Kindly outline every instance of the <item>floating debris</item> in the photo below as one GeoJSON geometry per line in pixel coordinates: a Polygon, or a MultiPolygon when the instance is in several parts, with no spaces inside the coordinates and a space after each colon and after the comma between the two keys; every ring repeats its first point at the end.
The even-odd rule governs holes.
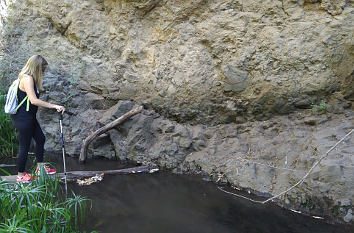
{"type": "Polygon", "coordinates": [[[83,179],[77,179],[77,184],[81,186],[86,185],[92,185],[90,184],[95,183],[103,180],[104,173],[100,173],[102,174],[97,174],[94,176],[89,178],[83,179]]]}
{"type": "Polygon", "coordinates": [[[231,187],[236,190],[241,191],[241,189],[233,185],[231,187]]]}
{"type": "Polygon", "coordinates": [[[298,211],[293,209],[289,209],[290,211],[301,214],[301,211],[298,211]]]}
{"type": "Polygon", "coordinates": [[[318,219],[325,219],[323,217],[317,216],[312,216],[313,218],[318,219]]]}
{"type": "Polygon", "coordinates": [[[219,173],[218,175],[218,179],[215,181],[218,182],[225,176],[225,173],[219,173]]]}
{"type": "Polygon", "coordinates": [[[158,168],[154,168],[150,170],[149,169],[149,173],[153,173],[159,171],[159,169],[158,168]]]}
{"type": "Polygon", "coordinates": [[[211,178],[207,177],[203,177],[202,180],[208,182],[212,181],[211,180],[211,178]]]}

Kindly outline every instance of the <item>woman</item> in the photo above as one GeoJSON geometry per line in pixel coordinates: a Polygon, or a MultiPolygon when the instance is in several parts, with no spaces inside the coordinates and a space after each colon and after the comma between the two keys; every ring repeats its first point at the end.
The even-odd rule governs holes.
{"type": "MultiPolygon", "coordinates": [[[[36,118],[36,114],[39,106],[40,107],[55,109],[59,112],[64,113],[65,107],[40,100],[38,89],[42,89],[42,77],[48,64],[46,60],[41,55],[35,55],[30,58],[22,69],[18,77],[20,81],[17,95],[19,103],[28,95],[30,103],[28,112],[26,109],[26,103],[22,104],[14,115],[11,115],[12,123],[18,132],[19,146],[19,153],[17,162],[18,164],[18,172],[17,181],[22,181],[26,182],[31,180],[31,175],[24,172],[32,137],[35,140],[36,146],[35,152],[37,163],[42,163],[44,150],[45,137],[36,118]]],[[[54,174],[56,170],[45,167],[46,172],[48,173],[54,174]]]]}

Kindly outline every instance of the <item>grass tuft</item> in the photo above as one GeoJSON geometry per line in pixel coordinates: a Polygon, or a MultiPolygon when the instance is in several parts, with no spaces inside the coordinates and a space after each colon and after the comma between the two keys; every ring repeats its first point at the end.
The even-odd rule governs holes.
{"type": "Polygon", "coordinates": [[[41,169],[41,174],[38,175],[37,179],[29,184],[19,183],[11,183],[0,180],[0,233],[3,232],[78,232],[78,224],[83,220],[87,206],[88,199],[74,194],[70,197],[66,198],[61,188],[58,178],[53,179],[46,174],[44,169],[41,169]]]}

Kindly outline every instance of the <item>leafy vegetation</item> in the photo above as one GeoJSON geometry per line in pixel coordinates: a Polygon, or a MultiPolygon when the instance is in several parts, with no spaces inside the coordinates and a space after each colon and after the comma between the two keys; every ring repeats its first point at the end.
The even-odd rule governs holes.
{"type": "Polygon", "coordinates": [[[66,198],[60,186],[58,178],[52,179],[46,174],[44,169],[41,169],[41,173],[36,180],[29,184],[17,183],[10,183],[0,180],[0,233],[5,232],[78,232],[78,225],[84,218],[86,208],[88,199],[76,195],[72,192],[72,197],[66,198]]]}
{"type": "Polygon", "coordinates": [[[322,100],[321,100],[320,104],[313,104],[311,105],[312,109],[316,112],[327,112],[329,106],[327,105],[326,101],[322,100]]]}

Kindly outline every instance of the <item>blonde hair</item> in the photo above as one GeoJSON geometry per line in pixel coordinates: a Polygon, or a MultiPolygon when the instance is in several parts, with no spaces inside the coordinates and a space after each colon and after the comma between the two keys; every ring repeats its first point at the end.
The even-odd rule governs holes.
{"type": "Polygon", "coordinates": [[[20,81],[24,74],[34,77],[33,78],[37,88],[41,89],[43,88],[42,84],[43,68],[45,68],[48,64],[48,62],[40,55],[35,55],[31,57],[30,57],[27,62],[25,66],[22,69],[18,76],[19,80],[20,78],[20,81]]]}

